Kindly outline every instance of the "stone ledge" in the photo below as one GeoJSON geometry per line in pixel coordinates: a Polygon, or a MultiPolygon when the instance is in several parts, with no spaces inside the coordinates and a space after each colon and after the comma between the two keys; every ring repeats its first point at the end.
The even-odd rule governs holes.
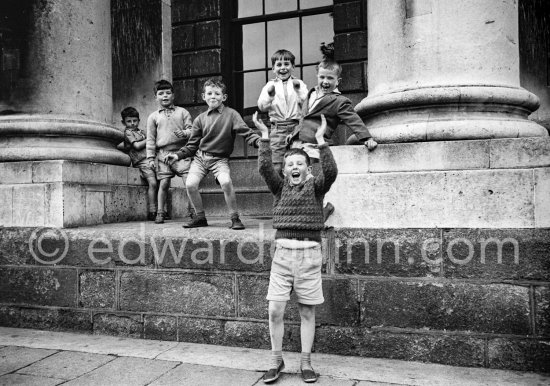
{"type": "Polygon", "coordinates": [[[515,138],[511,139],[496,139],[449,141],[416,142],[392,144],[379,144],[375,150],[370,152],[363,146],[335,146],[331,148],[338,166],[339,174],[350,174],[404,172],[457,170],[490,169],[539,168],[550,166],[550,138],[515,138]]]}

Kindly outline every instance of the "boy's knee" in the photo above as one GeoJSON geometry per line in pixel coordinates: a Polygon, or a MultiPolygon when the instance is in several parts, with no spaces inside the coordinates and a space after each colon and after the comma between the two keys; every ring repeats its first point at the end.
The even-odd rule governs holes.
{"type": "Polygon", "coordinates": [[[221,174],[219,175],[218,175],[217,179],[222,189],[228,189],[232,187],[233,186],[231,178],[228,174],[221,174]]]}
{"type": "Polygon", "coordinates": [[[268,314],[271,321],[279,320],[283,318],[284,316],[284,312],[285,308],[284,305],[283,305],[276,303],[270,302],[269,305],[268,310],[268,314]]]}
{"type": "Polygon", "coordinates": [[[185,182],[186,189],[191,190],[198,190],[199,184],[200,184],[200,180],[196,179],[197,178],[190,177],[188,176],[185,182]]]}
{"type": "Polygon", "coordinates": [[[315,306],[311,305],[300,305],[299,309],[301,318],[306,320],[315,317],[315,306]]]}
{"type": "Polygon", "coordinates": [[[345,143],[347,145],[360,145],[361,143],[355,134],[353,134],[349,136],[345,143]]]}

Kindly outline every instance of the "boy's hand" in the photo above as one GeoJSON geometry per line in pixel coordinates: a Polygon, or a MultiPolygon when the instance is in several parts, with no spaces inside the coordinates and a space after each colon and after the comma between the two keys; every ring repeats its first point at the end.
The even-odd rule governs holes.
{"type": "Polygon", "coordinates": [[[289,146],[292,140],[293,136],[294,135],[290,134],[285,137],[285,145],[288,146],[289,146]]]}
{"type": "Polygon", "coordinates": [[[260,129],[261,135],[262,133],[262,138],[269,138],[269,132],[267,127],[262,121],[258,119],[258,112],[256,111],[253,115],[252,119],[254,124],[259,131],[260,129]]]}
{"type": "Polygon", "coordinates": [[[270,85],[270,86],[267,91],[269,96],[272,97],[276,96],[275,95],[275,89],[274,85],[270,85]]]}
{"type": "Polygon", "coordinates": [[[175,135],[179,138],[187,138],[188,136],[187,132],[183,129],[180,128],[175,131],[175,135]]]}
{"type": "Polygon", "coordinates": [[[153,170],[157,170],[156,169],[155,161],[154,160],[150,160],[148,163],[149,167],[153,170]]]}
{"type": "Polygon", "coordinates": [[[293,79],[293,86],[296,92],[298,92],[300,89],[300,81],[297,79],[293,79]]]}
{"type": "Polygon", "coordinates": [[[324,114],[321,114],[321,124],[317,130],[315,134],[315,135],[318,145],[324,144],[325,142],[324,136],[325,134],[327,125],[326,120],[324,114]]]}
{"type": "Polygon", "coordinates": [[[369,151],[371,151],[376,148],[378,144],[377,143],[373,138],[371,138],[366,141],[365,141],[364,145],[366,146],[369,151]]]}
{"type": "Polygon", "coordinates": [[[178,161],[179,159],[177,155],[173,153],[172,154],[166,155],[163,162],[168,165],[172,165],[173,163],[178,161]]]}

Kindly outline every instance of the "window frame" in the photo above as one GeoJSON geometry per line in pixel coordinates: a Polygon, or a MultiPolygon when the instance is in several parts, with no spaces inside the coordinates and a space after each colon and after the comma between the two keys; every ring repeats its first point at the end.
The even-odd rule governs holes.
{"type": "MultiPolygon", "coordinates": [[[[300,56],[303,60],[303,44],[302,33],[303,35],[302,20],[303,17],[325,14],[333,14],[334,10],[334,4],[312,8],[300,9],[300,0],[297,0],[297,10],[265,14],[265,4],[266,0],[262,0],[262,9],[263,15],[250,16],[238,18],[238,0],[234,0],[233,9],[233,18],[230,20],[233,39],[231,48],[232,54],[231,83],[233,84],[231,95],[231,99],[235,108],[244,116],[249,115],[256,111],[257,107],[251,107],[245,108],[244,103],[244,74],[261,71],[266,71],[265,82],[269,80],[269,72],[271,69],[271,64],[270,60],[271,54],[267,52],[268,46],[268,22],[273,21],[289,19],[298,19],[300,39],[299,38],[300,56]],[[265,42],[264,47],[265,67],[260,67],[251,69],[243,70],[242,27],[248,24],[254,24],[256,23],[264,23],[264,38],[265,42]]],[[[296,68],[299,72],[299,77],[303,78],[303,68],[309,66],[316,65],[319,61],[296,64],[296,68]]]]}

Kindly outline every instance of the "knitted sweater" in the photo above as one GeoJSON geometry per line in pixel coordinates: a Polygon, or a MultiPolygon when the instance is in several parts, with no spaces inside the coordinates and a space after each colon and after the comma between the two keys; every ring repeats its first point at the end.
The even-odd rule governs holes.
{"type": "Polygon", "coordinates": [[[304,240],[321,241],[321,231],[324,227],[323,206],[323,198],[337,177],[337,167],[329,147],[326,143],[319,146],[322,171],[319,175],[309,179],[298,185],[292,185],[286,178],[282,179],[278,173],[273,169],[269,139],[261,139],[259,150],[259,171],[274,196],[273,213],[273,227],[277,230],[275,238],[286,238],[304,240]]]}

